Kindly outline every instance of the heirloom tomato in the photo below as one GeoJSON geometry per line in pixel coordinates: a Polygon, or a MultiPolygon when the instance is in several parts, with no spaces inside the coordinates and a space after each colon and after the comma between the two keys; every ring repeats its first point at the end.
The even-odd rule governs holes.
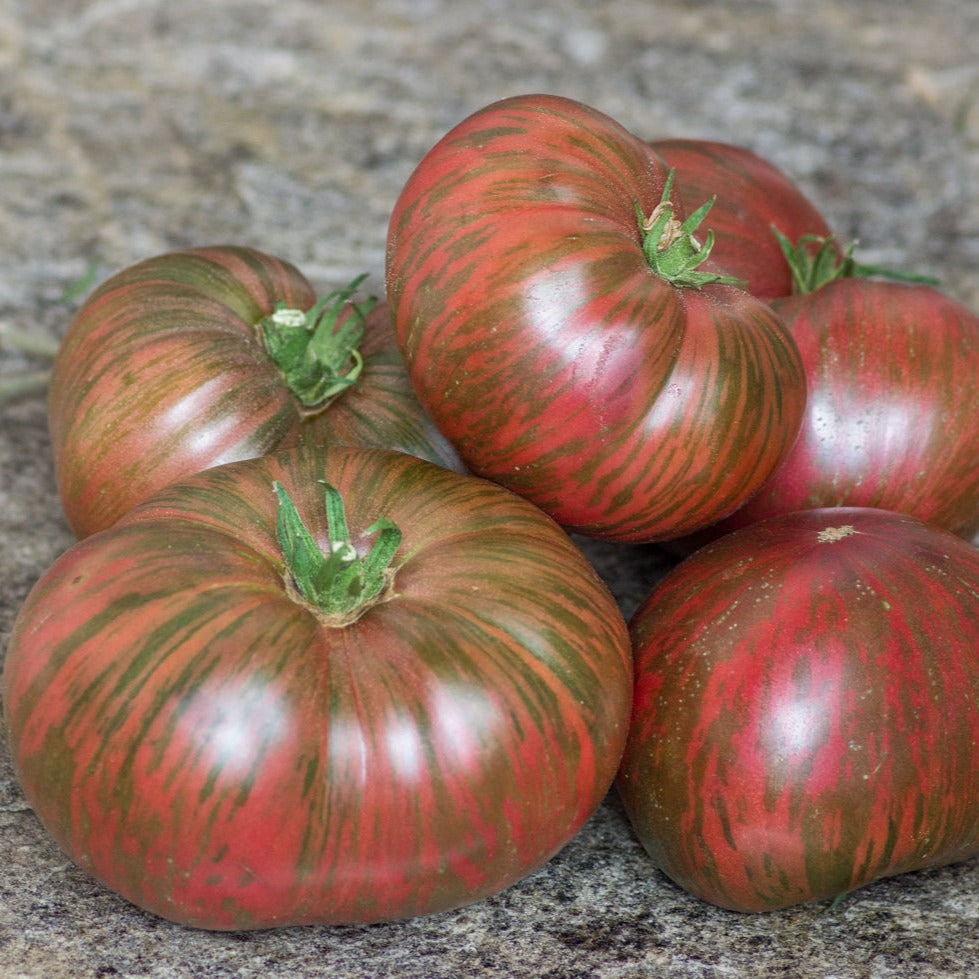
{"type": "Polygon", "coordinates": [[[349,302],[355,286],[335,292],[317,305],[311,285],[292,264],[246,247],[220,246],[175,252],[144,260],[114,275],[90,295],[67,330],[54,362],[49,392],[49,417],[57,479],[68,522],[79,537],[107,527],[138,502],[175,479],[201,469],[299,443],[333,442],[399,449],[453,468],[462,468],[457,456],[418,404],[392,337],[384,303],[372,309],[349,302]]]}
{"type": "Polygon", "coordinates": [[[709,224],[714,236],[713,258],[729,273],[744,281],[746,289],[766,300],[789,295],[794,291],[793,272],[783,253],[773,228],[795,243],[808,236],[831,240],[831,229],[817,208],[785,173],[769,161],[745,147],[718,141],[676,137],[652,140],[650,144],[676,172],[676,190],[678,205],[691,210],[716,194],[709,216],[709,224]]]}
{"type": "Polygon", "coordinates": [[[867,508],[829,508],[782,515],[722,537],[698,551],[666,576],[636,612],[630,625],[637,665],[633,718],[617,786],[637,834],[657,867],[693,894],[717,905],[741,911],[764,911],[844,894],[879,878],[967,859],[979,853],[979,553],[958,537],[907,515],[867,508]]]}
{"type": "Polygon", "coordinates": [[[522,96],[498,102],[476,112],[444,136],[421,160],[396,202],[389,228],[386,277],[393,324],[419,399],[473,471],[528,497],[568,529],[593,537],[642,541],[676,536],[721,518],[746,500],[774,468],[796,436],[806,396],[799,353],[768,305],[735,284],[711,259],[708,205],[686,214],[672,201],[669,167],[647,144],[595,109],[555,96],[522,96]]]}
{"type": "Polygon", "coordinates": [[[14,624],[3,679],[3,700],[15,763],[26,797],[54,838],[80,866],[135,904],[174,921],[209,929],[244,929],[306,923],[366,922],[434,912],[492,895],[545,862],[574,835],[610,789],[625,739],[633,687],[626,622],[604,584],[561,528],[530,503],[494,484],[398,452],[333,446],[297,448],[197,472],[135,507],[110,528],[74,544],[33,587],[14,624]]]}
{"type": "Polygon", "coordinates": [[[979,315],[927,284],[841,274],[805,293],[772,301],[800,351],[806,371],[809,395],[799,437],[781,464],[755,495],[719,529],[738,527],[780,513],[811,507],[862,506],[901,511],[959,533],[970,534],[979,517],[979,315]]]}

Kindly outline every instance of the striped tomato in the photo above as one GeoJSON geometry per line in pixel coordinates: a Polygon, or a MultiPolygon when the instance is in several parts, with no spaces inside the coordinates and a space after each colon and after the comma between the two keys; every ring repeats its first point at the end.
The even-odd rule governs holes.
{"type": "Polygon", "coordinates": [[[390,220],[386,282],[394,327],[419,398],[471,469],[529,498],[567,527],[587,535],[625,541],[673,537],[718,519],[746,500],[778,463],[797,433],[806,395],[799,354],[769,306],[735,285],[710,259],[710,234],[698,231],[705,210],[683,215],[673,204],[667,166],[645,143],[604,115],[569,99],[530,95],[496,102],[462,121],[425,155],[403,189],[390,220]]]}
{"type": "Polygon", "coordinates": [[[631,624],[636,661],[635,703],[629,737],[617,785],[634,827],[656,866],[693,894],[724,907],[745,911],[769,910],[840,895],[880,878],[967,859],[979,852],[979,553],[963,540],[907,515],[874,509],[832,508],[780,516],[719,538],[676,567],[638,609],[631,624]]]}
{"type": "Polygon", "coordinates": [[[366,313],[348,302],[353,289],[337,291],[317,310],[311,285],[291,264],[251,249],[227,246],[180,251],[145,260],[116,274],[93,292],[70,325],[54,363],[49,392],[49,413],[55,464],[63,506],[72,529],[81,537],[110,525],[135,504],[172,480],[210,466],[251,457],[299,442],[334,442],[400,449],[457,469],[458,458],[418,404],[392,337],[384,304],[366,313]]]}
{"type": "Polygon", "coordinates": [[[823,216],[788,175],[764,158],[744,147],[717,141],[677,137],[653,140],[649,143],[676,172],[676,193],[680,207],[691,209],[716,195],[709,217],[711,229],[715,235],[713,257],[730,273],[743,280],[754,295],[768,300],[789,295],[794,291],[793,271],[783,254],[773,227],[795,243],[806,237],[830,238],[831,231],[823,216]]]}
{"type": "Polygon", "coordinates": [[[868,506],[905,512],[958,533],[969,533],[979,519],[979,315],[930,286],[848,276],[823,285],[814,291],[774,302],[802,355],[808,379],[809,397],[799,438],[783,462],[755,496],[723,525],[729,529],[805,507],[868,506]]]}
{"type": "Polygon", "coordinates": [[[15,764],[27,798],[48,830],[79,865],[134,903],[172,920],[213,930],[390,919],[459,906],[500,890],[543,863],[574,835],[611,787],[627,730],[632,688],[631,656],[625,622],[607,589],[564,532],[534,506],[497,485],[395,452],[333,446],[323,449],[300,448],[201,471],[136,507],[109,529],[74,544],[34,587],[17,617],[7,653],[3,697],[15,764]]]}

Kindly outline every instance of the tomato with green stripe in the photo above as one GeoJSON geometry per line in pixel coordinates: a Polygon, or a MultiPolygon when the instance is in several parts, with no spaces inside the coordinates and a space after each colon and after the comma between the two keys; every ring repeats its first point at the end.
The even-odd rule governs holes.
{"type": "Polygon", "coordinates": [[[823,508],[776,516],[713,541],[669,572],[635,613],[631,627],[637,667],[632,723],[617,785],[630,819],[654,865],[691,893],[716,905],[744,912],[767,911],[840,896],[883,878],[979,856],[979,552],[959,537],[908,515],[870,508],[823,508]]]}
{"type": "Polygon", "coordinates": [[[564,532],[534,505],[492,483],[397,452],[332,446],[304,447],[200,471],[136,506],[110,528],[75,543],[34,586],[14,623],[3,680],[3,701],[14,763],[27,799],[54,838],[77,864],[133,903],[169,919],[199,928],[232,929],[388,920],[456,907],[498,892],[542,865],[577,833],[612,785],[627,731],[632,689],[631,655],[625,621],[603,582],[564,532]]]}
{"type": "Polygon", "coordinates": [[[527,497],[568,528],[583,534],[617,540],[654,540],[678,536],[721,518],[748,499],[782,458],[798,432],[805,401],[805,382],[797,349],[770,307],[742,288],[711,257],[709,202],[689,213],[676,204],[668,166],[648,145],[598,110],[557,96],[520,96],[486,106],[455,126],[422,158],[397,200],[389,225],[386,277],[392,322],[419,399],[470,469],[527,497]]]}
{"type": "Polygon", "coordinates": [[[460,459],[417,402],[389,326],[385,304],[353,300],[360,279],[318,301],[309,282],[290,262],[241,246],[216,246],[178,251],[143,260],[113,275],[89,296],[67,329],[54,362],[49,392],[49,419],[60,494],[69,524],[79,537],[107,527],[138,502],[170,482],[201,469],[302,443],[330,442],[398,449],[459,470],[460,459]]]}
{"type": "Polygon", "coordinates": [[[799,508],[862,506],[901,511],[970,538],[979,524],[979,314],[922,277],[863,266],[848,256],[839,260],[827,242],[813,255],[804,242],[792,247],[785,241],[786,253],[799,281],[796,294],[772,302],[795,340],[806,370],[809,396],[799,436],[780,466],[745,505],[718,526],[720,532],[799,508]]]}

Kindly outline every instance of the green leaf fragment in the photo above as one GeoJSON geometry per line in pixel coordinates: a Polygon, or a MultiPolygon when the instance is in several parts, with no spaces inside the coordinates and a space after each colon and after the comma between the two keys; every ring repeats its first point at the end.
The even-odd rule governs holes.
{"type": "Polygon", "coordinates": [[[938,285],[940,280],[934,277],[884,268],[857,262],[852,255],[857,243],[852,242],[845,251],[840,254],[833,236],[803,235],[795,244],[774,226],[772,230],[778,241],[782,252],[791,270],[794,294],[809,294],[837,279],[852,278],[879,278],[911,284],[938,285]]]}

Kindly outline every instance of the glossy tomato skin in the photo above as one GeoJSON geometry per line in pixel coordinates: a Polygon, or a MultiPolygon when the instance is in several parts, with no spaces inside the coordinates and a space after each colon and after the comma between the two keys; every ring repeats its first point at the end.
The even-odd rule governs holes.
{"type": "Polygon", "coordinates": [[[391,333],[384,303],[370,313],[361,351],[366,363],[358,384],[344,391],[322,411],[309,415],[288,387],[257,336],[256,325],[280,303],[307,311],[317,299],[310,284],[292,264],[247,247],[219,246],[175,252],[147,259],[119,272],[93,292],[70,324],[54,363],[49,396],[49,416],[56,473],[67,520],[79,538],[109,526],[135,504],[175,479],[214,465],[255,456],[300,442],[336,442],[401,450],[461,470],[457,455],[418,404],[391,333]]]}
{"type": "Polygon", "coordinates": [[[794,292],[792,272],[773,231],[774,226],[794,245],[807,235],[822,239],[832,237],[832,231],[822,214],[791,178],[771,162],[745,147],[720,141],[677,137],[649,141],[650,145],[676,172],[676,198],[689,213],[713,198],[707,222],[714,235],[713,259],[732,275],[744,281],[751,294],[768,300],[790,295],[794,292]]]}
{"type": "Polygon", "coordinates": [[[27,797],[45,826],[77,864],[139,906],[175,921],[210,930],[386,920],[459,906],[500,890],[540,865],[572,837],[610,789],[624,742],[633,687],[627,627],[608,590],[564,532],[533,506],[496,485],[398,453],[330,446],[325,451],[306,447],[199,472],[135,508],[112,527],[73,545],[32,590],[14,626],[4,672],[3,700],[15,763],[27,797]],[[390,594],[346,627],[335,627],[294,596],[276,543],[273,480],[280,480],[321,546],[326,545],[322,479],[341,491],[354,541],[382,514],[403,530],[390,594]]]}
{"type": "Polygon", "coordinates": [[[839,895],[881,878],[979,855],[979,779],[975,751],[979,736],[979,554],[963,540],[906,515],[862,507],[804,511],[775,518],[718,539],[676,567],[637,610],[630,626],[636,658],[636,688],[632,724],[617,786],[638,835],[656,867],[699,898],[740,912],[771,910],[839,895]]]}
{"type": "Polygon", "coordinates": [[[647,145],[597,110],[568,99],[526,95],[490,105],[456,126],[420,162],[396,203],[388,233],[387,286],[394,328],[419,398],[471,469],[529,498],[571,531],[616,540],[651,540],[677,536],[729,513],[752,494],[780,460],[797,433],[806,394],[798,353],[768,305],[732,285],[676,286],[652,272],[644,255],[636,208],[648,216],[662,196],[668,167],[647,145]]]}
{"type": "Polygon", "coordinates": [[[979,517],[979,317],[962,304],[931,287],[870,279],[838,279],[809,294],[777,300],[775,305],[798,346],[806,369],[809,397],[799,438],[784,460],[755,497],[724,523],[722,529],[730,529],[796,509],[831,506],[865,506],[901,511],[956,532],[967,532],[979,517]]]}

